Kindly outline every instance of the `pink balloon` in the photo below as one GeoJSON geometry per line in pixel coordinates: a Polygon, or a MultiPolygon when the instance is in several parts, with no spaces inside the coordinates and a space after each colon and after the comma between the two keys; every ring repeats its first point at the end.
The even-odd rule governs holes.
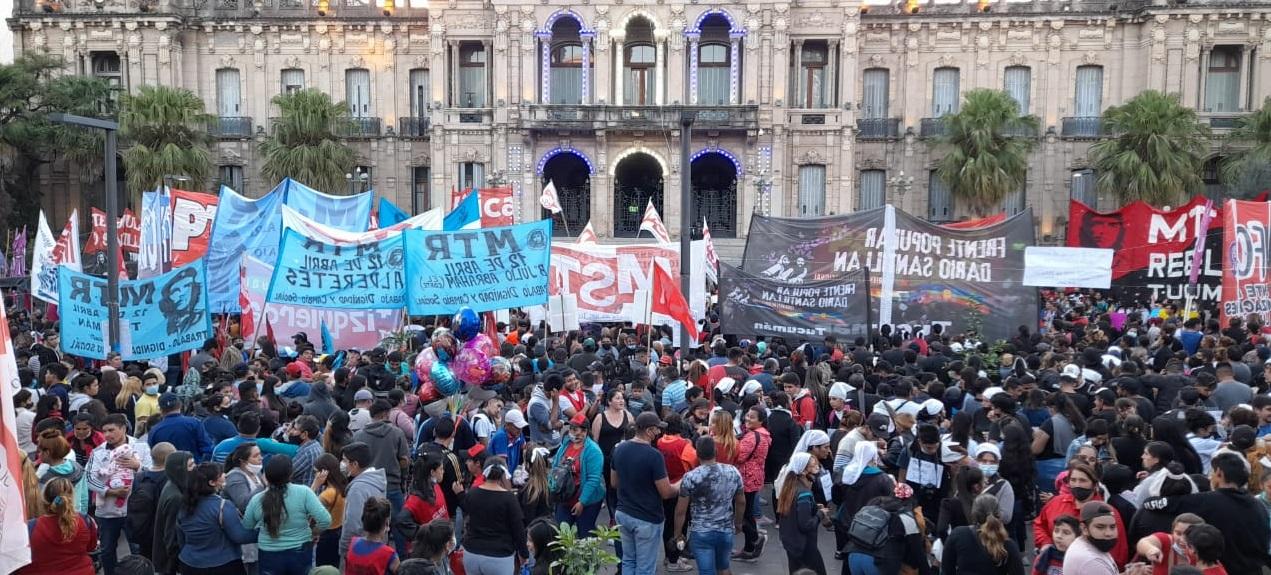
{"type": "Polygon", "coordinates": [[[490,377],[491,368],[488,354],[482,348],[475,337],[466,343],[451,366],[456,376],[462,381],[471,385],[481,385],[490,377]]]}
{"type": "Polygon", "coordinates": [[[422,389],[424,383],[431,383],[431,371],[433,363],[437,361],[437,357],[434,351],[431,347],[426,347],[417,355],[414,366],[415,373],[419,380],[422,389]]]}
{"type": "Polygon", "coordinates": [[[475,345],[484,352],[487,357],[493,357],[498,355],[498,351],[494,343],[489,336],[484,333],[480,333],[466,343],[465,347],[469,345],[475,345]]]}

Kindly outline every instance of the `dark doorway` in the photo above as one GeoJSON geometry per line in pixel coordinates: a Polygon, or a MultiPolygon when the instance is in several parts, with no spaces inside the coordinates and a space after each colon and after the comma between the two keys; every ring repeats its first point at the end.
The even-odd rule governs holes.
{"type": "Polygon", "coordinates": [[[637,237],[645,208],[650,198],[659,213],[664,215],[663,204],[663,179],[661,166],[656,159],[646,153],[636,153],[625,158],[618,164],[615,175],[614,213],[614,237],[637,237]]]}
{"type": "Polygon", "coordinates": [[[693,196],[692,232],[694,237],[701,237],[703,216],[709,225],[713,238],[725,237],[732,238],[736,237],[737,205],[737,170],[731,159],[720,153],[705,153],[692,162],[691,177],[693,196]]]}
{"type": "Polygon", "coordinates": [[[542,209],[543,217],[553,218],[553,235],[560,237],[576,236],[590,220],[590,171],[587,163],[575,153],[559,153],[548,160],[544,166],[541,185],[545,186],[550,181],[554,183],[562,210],[559,215],[542,209]]]}

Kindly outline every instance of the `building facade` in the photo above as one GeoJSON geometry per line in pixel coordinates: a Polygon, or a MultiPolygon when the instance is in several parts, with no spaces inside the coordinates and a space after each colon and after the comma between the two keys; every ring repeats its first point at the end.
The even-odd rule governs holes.
{"type": "MultiPolygon", "coordinates": [[[[974,88],[1004,89],[1042,125],[1030,163],[1026,186],[1003,203],[1010,214],[1031,206],[1042,244],[1061,240],[1070,196],[1111,209],[1117,200],[1096,195],[1086,153],[1103,134],[1099,114],[1149,88],[1178,93],[1220,137],[1242,115],[1271,97],[1271,4],[1262,1],[1062,0],[759,1],[724,4],[676,0],[606,0],[519,2],[466,0],[400,5],[391,0],[167,0],[18,0],[8,26],[15,32],[17,53],[44,52],[63,55],[71,72],[107,77],[129,91],[147,83],[183,86],[200,95],[213,115],[218,181],[256,197],[275,185],[260,178],[260,144],[278,111],[270,99],[291,89],[318,88],[347,103],[355,122],[346,135],[360,159],[349,190],[372,188],[413,213],[449,204],[453,188],[510,185],[519,218],[539,218],[538,190],[551,179],[564,207],[556,232],[575,235],[589,220],[602,238],[634,237],[650,197],[674,233],[680,226],[682,116],[692,113],[690,186],[695,208],[694,233],[707,221],[715,238],[743,238],[752,213],[804,218],[892,204],[937,222],[967,217],[932,172],[943,152],[933,139],[944,129],[939,116],[958,110],[962,94],[974,88]]],[[[67,165],[52,165],[45,173],[45,208],[55,215],[100,203],[67,165]]],[[[1216,160],[1207,166],[1205,179],[1216,182],[1216,160]]],[[[1214,158],[1225,148],[1216,137],[1214,158]]]]}

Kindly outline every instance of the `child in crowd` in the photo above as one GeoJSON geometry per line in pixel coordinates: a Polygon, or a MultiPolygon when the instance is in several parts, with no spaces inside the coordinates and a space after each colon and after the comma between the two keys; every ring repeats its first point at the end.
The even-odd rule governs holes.
{"type": "Polygon", "coordinates": [[[368,500],[364,505],[362,515],[363,537],[352,537],[345,560],[344,575],[383,575],[396,573],[400,562],[397,552],[387,544],[391,506],[386,498],[376,497],[368,500]]]}
{"type": "Polygon", "coordinates": [[[1080,523],[1078,519],[1069,515],[1064,515],[1055,519],[1052,534],[1053,544],[1045,546],[1038,554],[1033,569],[1033,575],[1064,575],[1062,570],[1065,554],[1068,548],[1080,534],[1080,523]]]}

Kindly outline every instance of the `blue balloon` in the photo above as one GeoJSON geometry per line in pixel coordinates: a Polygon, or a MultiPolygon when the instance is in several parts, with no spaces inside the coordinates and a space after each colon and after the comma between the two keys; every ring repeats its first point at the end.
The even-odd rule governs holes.
{"type": "Polygon", "coordinates": [[[480,332],[481,324],[481,319],[479,315],[469,307],[465,306],[459,309],[452,318],[452,331],[459,340],[465,342],[473,338],[480,332]]]}
{"type": "Polygon", "coordinates": [[[430,374],[436,390],[442,395],[448,397],[457,393],[460,389],[460,383],[451,369],[442,361],[437,361],[433,363],[430,374]]]}

